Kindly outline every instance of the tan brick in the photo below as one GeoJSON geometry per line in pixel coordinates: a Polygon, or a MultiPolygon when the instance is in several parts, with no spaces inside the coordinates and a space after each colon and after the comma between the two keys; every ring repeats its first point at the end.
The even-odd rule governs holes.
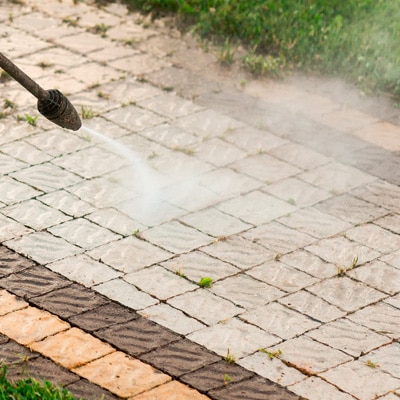
{"type": "Polygon", "coordinates": [[[74,368],[116,351],[109,345],[76,328],[72,328],[68,330],[49,337],[42,341],[33,343],[29,346],[32,350],[39,352],[56,362],[67,368],[74,368]]]}
{"type": "Polygon", "coordinates": [[[0,315],[4,315],[14,311],[28,307],[28,303],[7,292],[6,290],[0,290],[0,315]]]}
{"type": "Polygon", "coordinates": [[[33,342],[41,340],[49,336],[68,329],[70,325],[49,313],[32,307],[29,307],[10,313],[0,318],[0,332],[5,335],[21,344],[26,345],[33,342]]]}
{"type": "Polygon", "coordinates": [[[121,352],[115,352],[78,368],[73,369],[74,372],[94,383],[95,383],[117,395],[124,398],[136,395],[145,392],[170,380],[170,377],[154,369],[150,366],[128,356],[121,352]]]}
{"type": "Polygon", "coordinates": [[[164,399],[173,400],[206,400],[210,398],[201,394],[195,390],[188,387],[176,381],[172,381],[149,391],[137,396],[136,395],[128,400],[166,400],[164,399]]]}
{"type": "Polygon", "coordinates": [[[393,152],[400,151],[400,127],[387,122],[382,122],[373,124],[361,129],[354,131],[353,134],[368,142],[372,143],[385,149],[393,152]]]}

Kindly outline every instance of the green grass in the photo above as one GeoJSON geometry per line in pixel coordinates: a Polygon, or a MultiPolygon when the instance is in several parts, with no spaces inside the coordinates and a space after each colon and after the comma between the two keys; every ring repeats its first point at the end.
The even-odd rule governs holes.
{"type": "Polygon", "coordinates": [[[316,73],[324,73],[343,76],[362,86],[366,90],[373,91],[382,90],[400,97],[400,49],[398,45],[400,37],[400,1],[393,0],[246,0],[126,0],[133,7],[145,12],[151,12],[155,17],[168,13],[178,14],[178,21],[190,27],[203,38],[210,39],[222,46],[223,62],[230,63],[232,58],[231,49],[227,47],[227,43],[232,45],[232,52],[238,42],[247,48],[247,54],[243,59],[244,67],[257,74],[268,75],[295,69],[316,73]]]}
{"type": "Polygon", "coordinates": [[[0,375],[0,400],[35,400],[39,399],[44,400],[75,400],[76,398],[67,390],[57,386],[45,380],[41,382],[31,378],[21,379],[14,382],[9,381],[6,376],[7,372],[7,368],[4,366],[0,375]]]}

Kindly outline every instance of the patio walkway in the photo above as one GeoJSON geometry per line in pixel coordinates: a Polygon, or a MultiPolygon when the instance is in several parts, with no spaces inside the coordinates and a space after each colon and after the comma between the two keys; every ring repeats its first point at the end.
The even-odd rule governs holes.
{"type": "Polygon", "coordinates": [[[29,375],[63,384],[78,397],[145,400],[207,400],[299,399],[318,400],[396,400],[400,395],[400,125],[399,112],[388,99],[364,96],[339,80],[291,77],[283,81],[255,80],[239,70],[220,67],[215,53],[203,51],[199,44],[162,20],[153,22],[115,2],[102,7],[88,2],[27,0],[20,3],[4,2],[0,7],[1,51],[46,89],[59,88],[83,116],[83,128],[76,132],[62,130],[37,113],[34,98],[15,82],[1,75],[1,101],[5,105],[0,123],[0,359],[6,360],[11,378],[29,375]],[[210,287],[202,287],[203,277],[212,279],[210,287]]]}

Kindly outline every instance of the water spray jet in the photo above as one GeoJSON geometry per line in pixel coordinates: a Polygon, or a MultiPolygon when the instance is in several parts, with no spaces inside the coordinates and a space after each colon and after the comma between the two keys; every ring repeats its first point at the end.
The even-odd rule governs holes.
{"type": "Polygon", "coordinates": [[[17,66],[1,53],[0,54],[0,67],[3,69],[13,78],[38,99],[37,107],[39,112],[50,121],[64,128],[76,131],[82,126],[81,120],[76,110],[65,96],[59,91],[57,89],[45,90],[41,87],[26,74],[21,70],[17,66]]]}

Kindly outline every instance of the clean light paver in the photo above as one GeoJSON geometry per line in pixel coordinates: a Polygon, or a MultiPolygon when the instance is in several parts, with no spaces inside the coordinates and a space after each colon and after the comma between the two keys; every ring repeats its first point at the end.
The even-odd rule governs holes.
{"type": "MultiPolygon", "coordinates": [[[[2,51],[46,88],[56,87],[65,92],[78,111],[92,111],[95,116],[82,122],[106,138],[82,129],[77,132],[64,131],[39,115],[36,127],[15,120],[16,115],[37,115],[32,96],[14,82],[2,82],[2,97],[17,104],[0,123],[0,245],[33,260],[32,264],[16,264],[8,254],[0,262],[0,285],[30,302],[15,301],[13,295],[0,290],[0,326],[2,334],[33,348],[121,397],[143,400],[167,397],[202,399],[206,396],[182,384],[195,381],[197,371],[188,371],[180,383],[146,365],[137,376],[149,376],[149,385],[125,388],[140,362],[49,314],[47,308],[60,308],[60,296],[77,295],[67,299],[82,319],[95,308],[117,306],[137,311],[136,317],[224,357],[228,350],[251,376],[244,380],[206,389],[214,399],[250,399],[271,394],[265,383],[289,398],[357,400],[392,399],[400,390],[398,355],[399,324],[400,218],[400,127],[395,117],[389,118],[359,96],[338,96],[336,91],[320,88],[313,78],[294,77],[279,82],[252,78],[239,70],[221,69],[213,52],[205,53],[197,44],[160,20],[152,22],[116,3],[100,6],[85,2],[31,0],[25,4],[4,3],[0,15],[4,35],[2,51]],[[72,305],[82,286],[86,296],[99,296],[93,303],[72,305]],[[41,316],[47,335],[28,321],[41,316]],[[212,288],[199,288],[198,283],[202,277],[212,278],[212,288]],[[103,35],[94,33],[99,22],[109,27],[103,35]],[[260,348],[282,353],[271,360],[260,348]],[[367,365],[368,360],[381,365],[375,368],[367,365]],[[35,312],[32,302],[45,309],[35,312]]],[[[79,326],[78,315],[68,315],[74,325],[79,326]]]]}

